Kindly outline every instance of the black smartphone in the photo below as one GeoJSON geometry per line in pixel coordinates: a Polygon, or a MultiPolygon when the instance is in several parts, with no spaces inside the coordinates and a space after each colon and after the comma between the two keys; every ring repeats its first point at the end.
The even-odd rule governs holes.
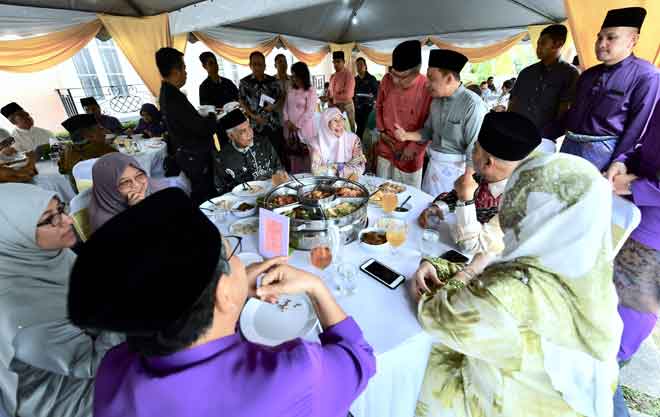
{"type": "Polygon", "coordinates": [[[369,259],[359,268],[364,272],[384,285],[391,289],[397,288],[401,283],[405,281],[405,277],[401,274],[393,270],[374,259],[369,259]]]}
{"type": "Polygon", "coordinates": [[[441,258],[454,263],[467,263],[469,260],[469,258],[458,252],[454,250],[450,250],[441,255],[440,258],[441,258]]]}

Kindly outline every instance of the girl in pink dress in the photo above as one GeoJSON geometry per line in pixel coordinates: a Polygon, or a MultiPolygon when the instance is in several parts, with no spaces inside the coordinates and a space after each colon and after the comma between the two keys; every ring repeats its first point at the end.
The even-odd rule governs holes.
{"type": "Polygon", "coordinates": [[[297,62],[291,66],[292,78],[292,85],[287,92],[285,104],[283,109],[284,127],[284,134],[291,173],[309,172],[310,168],[309,152],[306,145],[317,136],[314,120],[314,114],[318,100],[315,90],[311,85],[311,78],[307,65],[302,62],[297,62]]]}

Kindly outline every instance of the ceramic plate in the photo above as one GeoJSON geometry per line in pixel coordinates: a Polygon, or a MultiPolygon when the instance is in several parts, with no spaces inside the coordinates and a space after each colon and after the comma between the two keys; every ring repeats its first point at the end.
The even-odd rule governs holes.
{"type": "Polygon", "coordinates": [[[249,299],[244,307],[240,317],[240,325],[241,331],[245,338],[254,343],[270,346],[275,346],[294,339],[304,337],[315,327],[318,321],[314,310],[306,295],[285,295],[280,297],[277,304],[266,303],[254,298],[249,299]]]}
{"type": "Polygon", "coordinates": [[[249,236],[257,233],[259,229],[259,217],[249,217],[237,221],[232,224],[229,229],[229,233],[233,235],[245,236],[249,236]]]}
{"type": "Polygon", "coordinates": [[[256,198],[260,196],[265,195],[272,187],[271,181],[251,181],[246,183],[251,189],[245,190],[242,184],[240,184],[233,188],[232,193],[238,197],[249,198],[256,198]]]}

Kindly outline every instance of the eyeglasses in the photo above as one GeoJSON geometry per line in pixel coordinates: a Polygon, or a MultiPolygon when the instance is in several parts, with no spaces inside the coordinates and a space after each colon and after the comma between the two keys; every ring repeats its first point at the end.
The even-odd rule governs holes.
{"type": "Polygon", "coordinates": [[[229,256],[228,255],[227,261],[228,261],[235,255],[237,255],[241,253],[242,247],[242,237],[233,235],[228,235],[224,237],[228,245],[232,249],[229,256]]]}
{"type": "Polygon", "coordinates": [[[63,202],[59,201],[56,209],[57,211],[56,213],[48,217],[44,220],[38,223],[36,227],[41,227],[45,226],[50,225],[54,227],[61,225],[66,206],[63,202]]]}
{"type": "Polygon", "coordinates": [[[146,179],[146,173],[140,172],[133,178],[127,178],[120,181],[118,187],[120,191],[124,192],[134,188],[146,179]]]}

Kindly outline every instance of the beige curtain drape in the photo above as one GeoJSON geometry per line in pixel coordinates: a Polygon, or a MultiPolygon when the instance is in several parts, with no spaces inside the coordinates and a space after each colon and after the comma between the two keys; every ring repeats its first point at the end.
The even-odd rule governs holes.
{"type": "Polygon", "coordinates": [[[429,37],[429,39],[437,48],[454,50],[463,54],[468,58],[469,62],[476,63],[487,61],[496,57],[506,52],[521,41],[527,35],[526,31],[517,35],[488,46],[472,48],[465,48],[457,47],[451,44],[444,42],[437,38],[433,37],[429,37]]]}
{"type": "Polygon", "coordinates": [[[306,63],[308,66],[312,67],[320,64],[325,58],[329,52],[329,48],[327,47],[322,48],[315,52],[305,52],[299,49],[291,42],[284,36],[280,36],[279,38],[283,45],[299,60],[306,63]]]}
{"type": "MultiPolygon", "coordinates": [[[[568,21],[565,21],[561,23],[567,27],[568,31],[567,38],[561,52],[561,58],[569,63],[571,61],[574,55],[575,51],[575,46],[568,21]]],[[[551,25],[534,25],[528,27],[528,31],[530,38],[530,43],[535,51],[541,33],[544,29],[551,25]]]]}
{"type": "Polygon", "coordinates": [[[137,18],[121,16],[98,15],[101,21],[119,47],[125,55],[152,94],[158,96],[161,83],[161,78],[155,62],[155,52],[162,47],[172,47],[172,39],[170,35],[168,17],[167,13],[154,16],[137,18]]]}
{"type": "Polygon", "coordinates": [[[242,48],[229,45],[209,36],[208,36],[201,32],[193,32],[194,36],[208,46],[214,52],[231,61],[240,65],[249,65],[249,57],[252,52],[257,51],[267,55],[272,51],[277,44],[278,40],[278,37],[274,37],[251,48],[242,48]]]}
{"type": "Polygon", "coordinates": [[[98,33],[103,26],[98,19],[87,23],[76,25],[68,29],[43,35],[24,39],[0,41],[0,71],[20,72],[24,73],[41,71],[52,67],[65,61],[70,58],[87,45],[98,33]]]}
{"type": "Polygon", "coordinates": [[[595,55],[594,46],[596,35],[600,29],[603,21],[608,10],[616,8],[639,6],[644,7],[647,11],[647,15],[641,31],[640,41],[635,49],[635,53],[638,57],[648,60],[660,67],[660,0],[564,0],[565,7],[571,31],[574,39],[582,68],[588,68],[599,63],[595,55]]]}
{"type": "Polygon", "coordinates": [[[181,33],[183,34],[179,34],[172,37],[172,47],[180,51],[185,54],[186,48],[188,41],[188,33],[181,33]]]}

